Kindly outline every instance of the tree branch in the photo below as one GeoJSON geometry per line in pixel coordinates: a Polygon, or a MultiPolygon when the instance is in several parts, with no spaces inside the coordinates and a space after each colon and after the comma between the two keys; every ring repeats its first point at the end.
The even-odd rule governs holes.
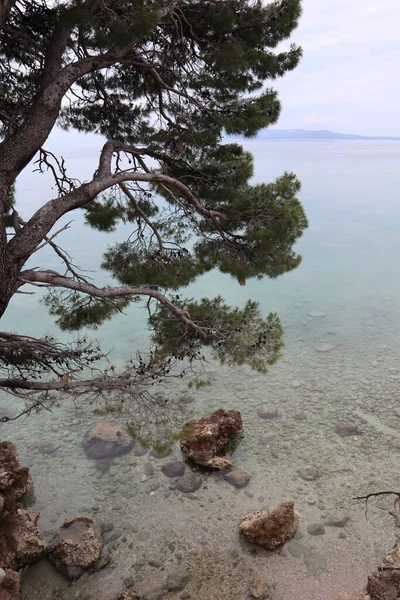
{"type": "Polygon", "coordinates": [[[44,284],[50,287],[59,287],[84,293],[97,298],[108,299],[119,298],[129,296],[146,296],[157,300],[179,319],[189,327],[194,329],[203,335],[202,328],[193,321],[187,311],[181,309],[172,303],[167,297],[156,290],[144,285],[106,287],[100,288],[84,281],[79,281],[62,275],[52,271],[42,271],[26,270],[21,272],[19,279],[22,283],[40,284],[44,284]]]}
{"type": "Polygon", "coordinates": [[[35,250],[58,220],[67,213],[77,208],[82,208],[90,202],[100,193],[116,185],[130,181],[146,182],[151,184],[171,186],[203,217],[211,219],[222,232],[218,219],[227,219],[221,212],[206,209],[194,195],[187,186],[177,179],[157,172],[144,173],[140,172],[124,171],[113,174],[105,174],[111,161],[112,155],[111,150],[131,153],[130,147],[115,141],[109,141],[105,145],[101,154],[98,174],[91,182],[83,184],[74,190],[44,204],[31,218],[21,230],[8,242],[8,249],[15,261],[26,260],[35,250]]]}

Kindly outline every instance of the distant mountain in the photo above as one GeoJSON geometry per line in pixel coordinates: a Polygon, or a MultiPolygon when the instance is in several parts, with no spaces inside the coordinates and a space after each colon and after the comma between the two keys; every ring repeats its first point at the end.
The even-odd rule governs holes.
{"type": "Polygon", "coordinates": [[[364,136],[352,134],[346,134],[338,133],[327,130],[314,130],[292,129],[283,130],[273,129],[265,129],[258,134],[256,139],[261,140],[330,140],[400,140],[400,137],[370,136],[364,136]]]}

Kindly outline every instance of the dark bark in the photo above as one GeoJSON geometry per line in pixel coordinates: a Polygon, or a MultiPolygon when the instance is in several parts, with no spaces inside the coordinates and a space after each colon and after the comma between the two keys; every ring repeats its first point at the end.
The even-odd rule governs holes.
{"type": "Polygon", "coordinates": [[[15,4],[16,0],[0,0],[0,29],[2,29],[7,18],[10,10],[13,5],[15,4]]]}

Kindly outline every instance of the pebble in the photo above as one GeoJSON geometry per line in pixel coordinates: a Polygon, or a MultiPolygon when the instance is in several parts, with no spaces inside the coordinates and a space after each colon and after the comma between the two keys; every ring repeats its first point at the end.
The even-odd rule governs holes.
{"type": "Polygon", "coordinates": [[[314,481],[321,477],[321,475],[317,468],[312,466],[308,466],[298,471],[298,475],[303,479],[307,481],[314,481]]]}
{"type": "Polygon", "coordinates": [[[308,526],[307,530],[309,534],[315,536],[324,535],[325,533],[325,528],[323,523],[316,522],[318,523],[313,523],[308,526]]]}
{"type": "Polygon", "coordinates": [[[330,344],[321,344],[315,348],[316,351],[320,353],[326,353],[331,351],[335,348],[334,345],[330,344]]]}
{"type": "Polygon", "coordinates": [[[152,464],[150,463],[145,463],[143,469],[144,474],[148,476],[148,477],[152,477],[154,474],[154,468],[152,464]]]}
{"type": "Polygon", "coordinates": [[[186,586],[190,580],[191,576],[190,572],[185,567],[181,567],[170,573],[167,577],[166,584],[167,590],[170,592],[178,592],[183,590],[186,586]]]}
{"type": "Polygon", "coordinates": [[[328,515],[324,520],[324,524],[328,526],[335,527],[339,527],[341,528],[345,526],[349,519],[349,515],[344,513],[339,513],[332,515],[328,515]]]}
{"type": "Polygon", "coordinates": [[[150,456],[154,458],[161,459],[166,457],[170,455],[172,451],[171,448],[166,448],[165,450],[161,450],[159,451],[155,449],[151,450],[150,455],[150,456]]]}
{"type": "Polygon", "coordinates": [[[271,405],[266,405],[259,407],[257,410],[257,414],[259,418],[264,419],[272,419],[276,418],[280,416],[280,414],[277,406],[271,405]]]}
{"type": "Polygon", "coordinates": [[[148,562],[149,565],[154,567],[156,568],[160,568],[162,564],[161,562],[155,559],[149,559],[148,562]]]}

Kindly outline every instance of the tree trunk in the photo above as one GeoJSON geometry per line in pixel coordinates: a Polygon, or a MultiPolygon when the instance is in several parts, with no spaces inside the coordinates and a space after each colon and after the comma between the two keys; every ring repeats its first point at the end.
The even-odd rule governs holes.
{"type": "Polygon", "coordinates": [[[7,244],[7,239],[5,223],[4,206],[8,191],[7,187],[3,185],[4,186],[0,186],[0,318],[4,313],[8,305],[11,298],[15,292],[18,286],[18,275],[22,265],[12,261],[7,244]]]}

